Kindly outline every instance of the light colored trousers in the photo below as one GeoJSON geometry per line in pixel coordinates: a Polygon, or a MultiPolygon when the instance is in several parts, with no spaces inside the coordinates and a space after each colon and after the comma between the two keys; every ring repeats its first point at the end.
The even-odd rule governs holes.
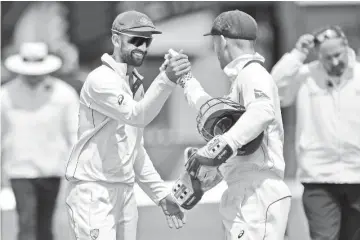
{"type": "Polygon", "coordinates": [[[138,217],[138,211],[133,186],[122,184],[107,184],[95,182],[70,182],[68,188],[66,202],[71,230],[71,236],[70,240],[136,240],[136,236],[138,217]]]}
{"type": "Polygon", "coordinates": [[[225,229],[225,240],[284,240],[291,203],[291,194],[289,189],[283,180],[277,179],[266,179],[253,182],[240,182],[229,185],[229,188],[223,194],[220,205],[220,212],[222,216],[223,225],[225,229]]]}

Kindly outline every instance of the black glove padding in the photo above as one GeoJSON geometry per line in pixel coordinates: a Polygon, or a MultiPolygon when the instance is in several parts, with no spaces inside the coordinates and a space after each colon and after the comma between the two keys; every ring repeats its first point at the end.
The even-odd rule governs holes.
{"type": "Polygon", "coordinates": [[[197,178],[190,176],[188,172],[184,172],[176,182],[172,189],[172,193],[178,204],[183,208],[187,210],[189,210],[193,208],[201,199],[204,193],[204,192],[201,188],[201,184],[199,180],[197,178]]]}
{"type": "Polygon", "coordinates": [[[196,155],[197,149],[193,148],[189,148],[185,150],[185,158],[189,159],[185,165],[186,171],[180,177],[176,182],[173,188],[174,197],[177,201],[183,208],[188,210],[194,207],[201,199],[204,193],[212,188],[218,184],[223,178],[217,167],[213,167],[205,166],[201,165],[196,159],[196,155]]]}

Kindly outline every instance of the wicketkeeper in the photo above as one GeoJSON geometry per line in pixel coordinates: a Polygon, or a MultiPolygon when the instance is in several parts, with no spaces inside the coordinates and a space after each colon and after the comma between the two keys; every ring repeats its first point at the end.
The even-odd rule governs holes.
{"type": "MultiPolygon", "coordinates": [[[[212,36],[213,42],[221,67],[232,83],[229,94],[223,98],[213,98],[207,94],[196,79],[190,73],[177,82],[184,88],[184,93],[189,105],[197,109],[198,113],[197,123],[199,131],[207,142],[205,146],[199,149],[187,149],[185,156],[189,159],[186,165],[186,170],[173,187],[173,194],[183,208],[190,209],[198,203],[205,192],[224,179],[229,186],[223,195],[220,204],[220,209],[227,240],[241,239],[262,240],[280,240],[284,238],[290,206],[291,196],[289,189],[283,180],[285,165],[283,157],[283,127],[277,88],[271,76],[263,66],[264,58],[255,52],[254,48],[257,35],[257,23],[252,17],[243,12],[237,10],[222,13],[215,20],[210,33],[206,34],[212,36]]],[[[174,54],[166,56],[170,59],[174,54]]]]}

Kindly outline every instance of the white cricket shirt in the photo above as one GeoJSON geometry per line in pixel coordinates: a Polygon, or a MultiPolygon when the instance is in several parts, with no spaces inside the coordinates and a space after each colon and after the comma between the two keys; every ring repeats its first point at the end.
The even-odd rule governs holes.
{"type": "Polygon", "coordinates": [[[176,85],[169,80],[164,72],[161,72],[153,82],[145,94],[142,84],[142,78],[134,69],[134,86],[131,90],[127,74],[127,64],[117,63],[109,54],[104,54],[101,58],[104,64],[91,72],[88,76],[81,91],[78,135],[79,139],[75,146],[69,159],[66,171],[66,178],[71,181],[100,181],[108,183],[118,183],[133,184],[136,179],[142,189],[156,202],[167,195],[167,189],[153,165],[143,145],[143,128],[154,119],[176,85]]]}
{"type": "MultiPolygon", "coordinates": [[[[232,148],[236,149],[246,144],[255,138],[264,131],[264,139],[261,147],[253,154],[246,156],[237,156],[230,159],[219,168],[222,173],[226,182],[230,183],[242,181],[249,181],[260,178],[264,175],[274,175],[283,179],[285,166],[283,155],[283,127],[280,108],[280,103],[276,86],[271,76],[261,64],[257,63],[252,63],[245,67],[246,63],[252,60],[258,60],[263,62],[264,58],[258,54],[254,55],[243,55],[234,60],[225,67],[224,71],[232,83],[228,98],[245,106],[246,111],[231,129],[223,135],[232,148]]],[[[204,90],[196,79],[192,78],[185,85],[184,93],[189,104],[199,110],[202,104],[207,100],[211,98],[204,90]]]]}

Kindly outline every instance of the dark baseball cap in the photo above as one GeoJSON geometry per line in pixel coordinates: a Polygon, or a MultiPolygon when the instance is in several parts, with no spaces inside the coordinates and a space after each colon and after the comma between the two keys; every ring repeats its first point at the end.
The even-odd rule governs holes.
{"type": "Polygon", "coordinates": [[[255,40],[257,37],[257,24],[254,18],[248,14],[244,12],[237,10],[232,10],[234,11],[229,11],[221,13],[214,21],[213,25],[209,33],[204,34],[204,36],[215,35],[222,35],[225,37],[234,39],[255,40]]]}
{"type": "Polygon", "coordinates": [[[142,13],[135,11],[128,11],[120,14],[116,17],[112,25],[112,30],[116,32],[137,32],[142,33],[149,32],[153,34],[161,34],[162,32],[157,30],[154,25],[150,18],[146,15],[142,13]]]}

